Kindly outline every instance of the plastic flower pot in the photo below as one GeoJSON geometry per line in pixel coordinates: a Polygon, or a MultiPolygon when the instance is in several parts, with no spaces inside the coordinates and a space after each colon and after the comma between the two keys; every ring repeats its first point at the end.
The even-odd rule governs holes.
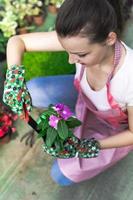
{"type": "Polygon", "coordinates": [[[44,18],[43,15],[39,15],[41,16],[34,16],[33,18],[34,22],[37,26],[41,26],[44,22],[44,18]]]}

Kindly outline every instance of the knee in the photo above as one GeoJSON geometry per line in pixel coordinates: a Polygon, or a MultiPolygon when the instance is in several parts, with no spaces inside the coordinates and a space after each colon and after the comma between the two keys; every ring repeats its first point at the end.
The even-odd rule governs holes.
{"type": "Polygon", "coordinates": [[[57,159],[52,166],[51,171],[51,176],[54,182],[55,182],[61,186],[69,186],[75,183],[73,182],[69,179],[63,175],[58,165],[57,159]]]}

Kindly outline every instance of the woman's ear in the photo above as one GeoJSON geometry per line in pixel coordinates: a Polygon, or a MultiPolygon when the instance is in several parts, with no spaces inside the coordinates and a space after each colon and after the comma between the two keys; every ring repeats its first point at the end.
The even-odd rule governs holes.
{"type": "Polygon", "coordinates": [[[108,35],[108,36],[106,40],[106,44],[110,46],[114,45],[117,39],[117,34],[114,32],[110,32],[108,35]]]}

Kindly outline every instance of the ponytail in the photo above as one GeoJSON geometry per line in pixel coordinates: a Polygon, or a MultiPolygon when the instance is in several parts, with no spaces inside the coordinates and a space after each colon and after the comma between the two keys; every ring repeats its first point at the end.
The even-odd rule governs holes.
{"type": "Polygon", "coordinates": [[[120,0],[107,0],[111,5],[114,9],[117,17],[117,27],[119,32],[121,32],[123,30],[124,20],[122,14],[122,1],[120,0]]]}
{"type": "Polygon", "coordinates": [[[123,4],[123,17],[126,22],[130,17],[132,10],[133,4],[133,0],[125,0],[125,2],[123,4]]]}
{"type": "Polygon", "coordinates": [[[122,32],[126,21],[130,18],[131,10],[132,5],[133,7],[133,0],[124,0],[126,1],[122,0],[107,0],[114,9],[117,17],[117,25],[119,32],[122,32]]]}

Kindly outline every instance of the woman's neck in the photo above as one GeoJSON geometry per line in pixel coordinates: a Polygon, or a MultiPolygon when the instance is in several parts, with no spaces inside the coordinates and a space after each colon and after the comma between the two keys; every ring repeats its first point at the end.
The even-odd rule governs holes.
{"type": "Polygon", "coordinates": [[[104,71],[108,73],[114,66],[114,62],[115,52],[115,45],[114,45],[110,47],[107,47],[106,52],[106,54],[104,56],[102,62],[101,60],[101,64],[100,62],[98,66],[99,68],[99,70],[104,71]]]}
{"type": "Polygon", "coordinates": [[[97,72],[96,71],[100,73],[100,72],[103,73],[107,74],[110,73],[111,70],[113,69],[114,63],[115,47],[113,46],[111,47],[106,47],[105,52],[105,54],[104,54],[102,59],[101,62],[91,67],[89,67],[88,66],[87,71],[97,72]]]}
{"type": "Polygon", "coordinates": [[[110,73],[113,69],[115,67],[116,69],[114,73],[116,73],[120,67],[121,67],[124,62],[125,57],[126,55],[126,51],[125,47],[121,44],[121,53],[119,62],[116,68],[114,65],[115,51],[115,46],[113,46],[110,48],[108,48],[106,52],[107,52],[103,58],[102,62],[100,63],[96,66],[94,68],[100,71],[105,73],[110,74],[110,73]]]}

